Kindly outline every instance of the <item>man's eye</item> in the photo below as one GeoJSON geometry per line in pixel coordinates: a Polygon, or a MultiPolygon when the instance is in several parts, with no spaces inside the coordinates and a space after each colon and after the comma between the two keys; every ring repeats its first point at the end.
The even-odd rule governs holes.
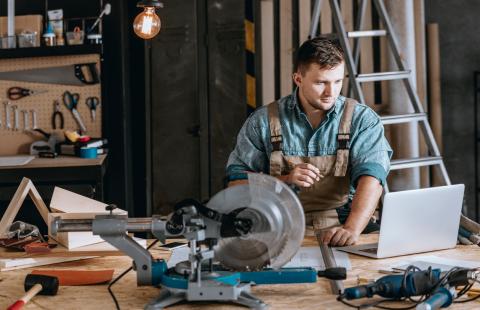
{"type": "Polygon", "coordinates": [[[343,80],[339,80],[335,81],[336,84],[340,84],[342,81],[343,80]]]}

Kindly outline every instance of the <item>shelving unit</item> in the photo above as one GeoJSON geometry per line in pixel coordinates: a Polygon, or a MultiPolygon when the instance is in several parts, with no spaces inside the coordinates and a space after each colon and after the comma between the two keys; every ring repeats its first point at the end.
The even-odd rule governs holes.
{"type": "Polygon", "coordinates": [[[73,55],[96,54],[102,54],[103,52],[101,44],[84,44],[82,45],[63,46],[43,47],[22,48],[10,49],[0,49],[0,59],[24,58],[31,57],[61,56],[73,55]]]}

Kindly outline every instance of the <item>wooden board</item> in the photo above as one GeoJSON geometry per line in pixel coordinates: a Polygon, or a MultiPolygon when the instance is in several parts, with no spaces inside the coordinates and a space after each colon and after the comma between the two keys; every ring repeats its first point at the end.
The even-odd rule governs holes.
{"type": "Polygon", "coordinates": [[[35,267],[49,265],[66,262],[94,258],[94,256],[90,256],[88,257],[46,257],[24,258],[17,258],[3,259],[5,258],[0,259],[0,271],[2,272],[22,269],[35,267]]]}
{"type": "Polygon", "coordinates": [[[21,182],[0,221],[0,237],[4,237],[10,226],[13,222],[27,195],[29,195],[38,211],[45,223],[47,223],[48,219],[48,209],[42,199],[40,195],[30,179],[24,177],[21,182]]]}
{"type": "MultiPolygon", "coordinates": [[[[95,200],[55,186],[50,205],[52,211],[67,213],[77,213],[100,214],[107,214],[110,212],[105,209],[108,205],[104,203],[95,200]]],[[[125,215],[128,213],[126,211],[119,209],[114,209],[113,214],[121,215],[121,214],[125,215]]]]}
{"type": "Polygon", "coordinates": [[[54,159],[48,158],[36,158],[24,165],[20,166],[4,166],[0,167],[0,170],[5,169],[21,169],[42,168],[55,167],[55,168],[92,166],[98,166],[102,165],[107,155],[99,155],[98,158],[92,159],[87,159],[78,157],[70,156],[60,156],[54,159]]]}
{"type": "Polygon", "coordinates": [[[274,7],[273,0],[260,1],[261,13],[260,24],[261,22],[261,68],[262,90],[262,104],[265,105],[275,100],[275,62],[274,23],[274,7]]]}
{"type": "Polygon", "coordinates": [[[280,0],[280,71],[280,96],[282,97],[288,95],[292,92],[293,88],[292,74],[293,72],[293,46],[292,33],[293,29],[292,6],[292,0],[280,0]]]}

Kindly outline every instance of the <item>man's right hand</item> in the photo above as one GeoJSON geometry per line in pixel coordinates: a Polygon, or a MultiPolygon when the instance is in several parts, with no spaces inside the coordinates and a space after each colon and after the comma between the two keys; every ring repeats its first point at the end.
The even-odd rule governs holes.
{"type": "Polygon", "coordinates": [[[294,169],[288,174],[284,180],[288,184],[294,184],[298,186],[307,188],[313,185],[315,181],[319,181],[323,177],[320,173],[319,169],[311,164],[305,163],[297,164],[294,169]]]}

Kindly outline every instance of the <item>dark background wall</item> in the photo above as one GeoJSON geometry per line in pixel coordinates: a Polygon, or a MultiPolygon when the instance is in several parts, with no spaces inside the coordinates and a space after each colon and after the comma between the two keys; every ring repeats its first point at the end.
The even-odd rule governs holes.
{"type": "Polygon", "coordinates": [[[231,0],[212,1],[208,0],[192,0],[184,1],[166,0],[164,9],[160,10],[163,22],[161,33],[151,42],[150,59],[151,126],[152,182],[152,212],[157,213],[169,213],[174,204],[186,198],[206,199],[223,188],[223,180],[227,158],[234,145],[236,135],[246,116],[245,89],[244,26],[243,1],[231,0]]]}
{"type": "Polygon", "coordinates": [[[474,149],[475,145],[474,136],[474,107],[473,74],[475,70],[480,70],[480,37],[478,33],[480,26],[480,20],[477,14],[480,10],[480,0],[425,0],[426,23],[439,23],[439,29],[441,65],[441,90],[443,115],[442,119],[443,125],[443,140],[445,161],[452,183],[466,183],[466,206],[471,217],[475,216],[475,199],[476,191],[474,183],[474,149]]]}

